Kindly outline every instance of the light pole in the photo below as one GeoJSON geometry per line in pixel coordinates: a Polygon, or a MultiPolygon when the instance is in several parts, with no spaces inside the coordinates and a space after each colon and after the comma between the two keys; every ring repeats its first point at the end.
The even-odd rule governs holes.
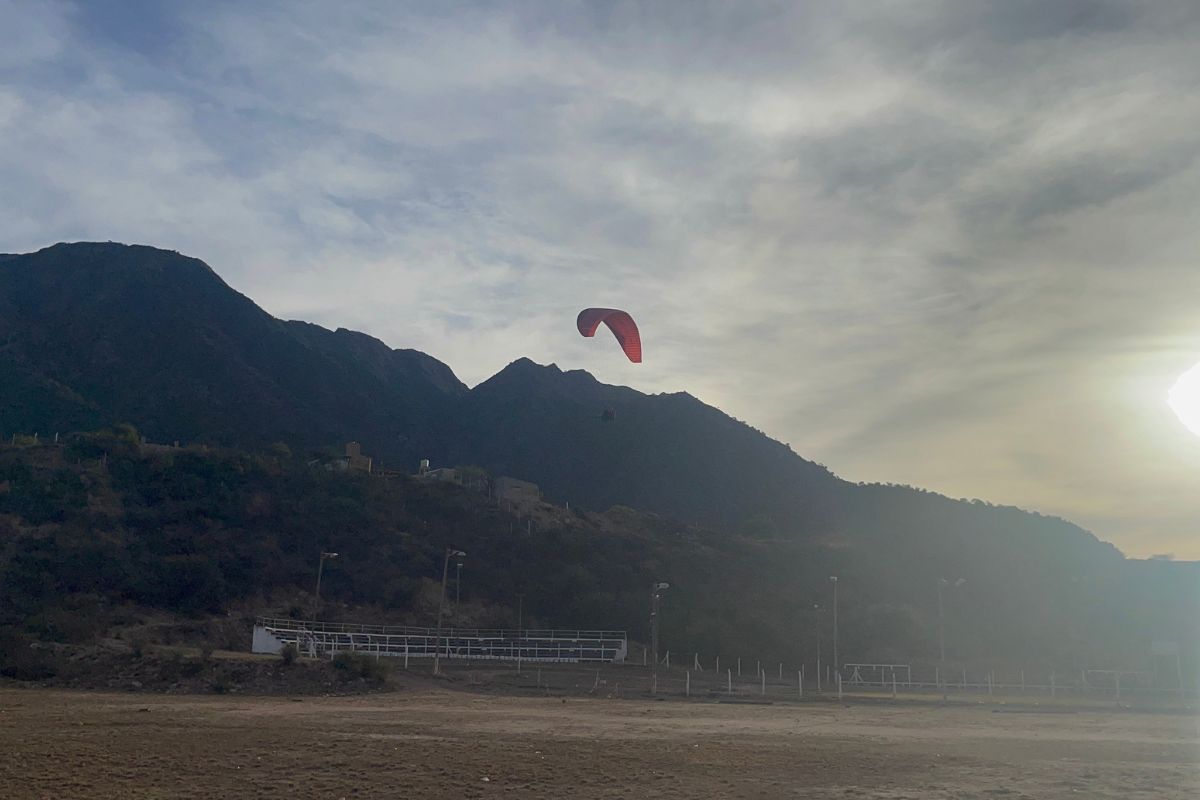
{"type": "Polygon", "coordinates": [[[837,591],[838,583],[838,576],[830,576],[829,580],[833,585],[833,665],[835,674],[839,674],[840,670],[839,660],[838,617],[838,595],[837,591]]]}
{"type": "Polygon", "coordinates": [[[454,615],[455,627],[461,626],[459,611],[461,596],[461,573],[463,564],[460,559],[456,565],[456,594],[454,615]]]}
{"type": "MultiPolygon", "coordinates": [[[[943,701],[946,701],[946,675],[944,621],[944,611],[943,590],[950,582],[945,578],[939,578],[937,584],[939,632],[939,679],[942,684],[943,701]]],[[[965,579],[959,577],[953,584],[956,589],[965,583],[965,579]]]]}
{"type": "Polygon", "coordinates": [[[657,674],[658,656],[658,623],[659,601],[661,596],[661,592],[669,588],[669,583],[663,582],[656,582],[652,584],[651,597],[651,630],[652,670],[653,674],[657,674]]]}
{"type": "Polygon", "coordinates": [[[1086,595],[1081,601],[1081,595],[1085,595],[1087,586],[1091,581],[1090,576],[1076,576],[1069,578],[1072,586],[1068,587],[1069,597],[1067,607],[1070,618],[1068,645],[1071,651],[1071,663],[1073,667],[1080,668],[1085,667],[1088,660],[1086,632],[1084,613],[1086,609],[1086,595]]]}
{"type": "Polygon", "coordinates": [[[320,607],[320,595],[324,561],[328,559],[333,559],[338,557],[338,553],[334,552],[328,552],[322,551],[320,555],[316,585],[314,615],[320,607]]]}
{"type": "Polygon", "coordinates": [[[461,558],[466,556],[465,552],[447,546],[445,552],[436,632],[435,641],[435,647],[433,675],[440,674],[440,662],[442,621],[444,610],[449,559],[453,556],[461,558]]]}
{"type": "Polygon", "coordinates": [[[821,688],[821,646],[822,610],[819,604],[813,603],[813,610],[817,616],[817,624],[815,625],[816,635],[816,655],[817,691],[820,692],[821,688]]]}
{"type": "Polygon", "coordinates": [[[517,654],[517,674],[520,675],[523,655],[523,601],[526,593],[522,592],[516,595],[518,599],[518,631],[517,654]]]}

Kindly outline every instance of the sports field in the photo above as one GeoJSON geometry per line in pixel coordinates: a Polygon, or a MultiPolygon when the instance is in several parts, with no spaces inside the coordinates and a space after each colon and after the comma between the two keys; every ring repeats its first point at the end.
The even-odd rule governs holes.
{"type": "Polygon", "coordinates": [[[0,690],[0,798],[204,798],[259,797],[316,798],[567,798],[1200,798],[1200,738],[1196,716],[1123,712],[994,712],[991,708],[899,705],[743,705],[722,703],[500,696],[426,688],[383,695],[299,699],[227,696],[174,696],[15,689],[0,690]]]}

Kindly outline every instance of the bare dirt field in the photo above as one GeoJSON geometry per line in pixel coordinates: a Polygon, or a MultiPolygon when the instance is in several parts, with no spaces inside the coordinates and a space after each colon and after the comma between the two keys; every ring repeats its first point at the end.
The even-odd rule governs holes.
{"type": "Polygon", "coordinates": [[[376,696],[290,699],[277,697],[178,696],[0,689],[0,798],[220,798],[247,797],[328,798],[565,798],[1192,798],[1200,796],[1200,733],[1196,716],[1120,712],[993,713],[989,708],[888,705],[741,705],[716,703],[495,696],[435,689],[376,696]]]}

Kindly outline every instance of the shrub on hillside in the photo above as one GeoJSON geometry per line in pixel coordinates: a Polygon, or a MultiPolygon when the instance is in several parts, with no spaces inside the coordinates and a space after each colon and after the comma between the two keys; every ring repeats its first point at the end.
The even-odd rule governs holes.
{"type": "Polygon", "coordinates": [[[335,668],[347,672],[352,676],[359,677],[377,683],[385,682],[390,672],[389,666],[384,661],[369,656],[352,653],[344,652],[337,655],[332,662],[335,668]]]}
{"type": "Polygon", "coordinates": [[[45,651],[33,648],[34,640],[11,629],[0,629],[0,676],[25,681],[38,681],[52,678],[58,673],[58,669],[52,657],[45,651]]]}

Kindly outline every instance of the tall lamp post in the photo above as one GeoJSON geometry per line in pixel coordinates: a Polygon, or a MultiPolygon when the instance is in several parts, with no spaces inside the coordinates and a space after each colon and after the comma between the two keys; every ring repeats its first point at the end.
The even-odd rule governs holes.
{"type": "MultiPolygon", "coordinates": [[[[943,702],[947,699],[946,680],[945,647],[943,590],[950,582],[945,578],[939,578],[937,584],[939,635],[939,676],[942,687],[943,702]]],[[[965,583],[965,579],[959,578],[954,581],[953,585],[956,589],[965,583]]]]}
{"type": "Polygon", "coordinates": [[[524,591],[516,594],[518,601],[518,621],[517,664],[517,674],[520,675],[521,671],[523,655],[523,602],[525,595],[524,591]]]}
{"type": "Polygon", "coordinates": [[[838,622],[838,576],[830,576],[829,580],[833,585],[833,665],[835,675],[840,673],[839,653],[838,622]]]}
{"type": "Polygon", "coordinates": [[[454,617],[455,627],[459,627],[461,623],[459,611],[461,596],[461,573],[463,564],[460,559],[456,565],[456,593],[454,613],[454,617]]]}
{"type": "Polygon", "coordinates": [[[338,557],[338,553],[322,551],[320,555],[316,585],[314,615],[320,607],[320,597],[323,568],[324,562],[328,559],[333,559],[338,557]]]}
{"type": "Polygon", "coordinates": [[[656,582],[652,584],[651,599],[651,638],[652,660],[652,673],[657,674],[658,656],[658,631],[659,601],[661,596],[661,592],[669,588],[669,583],[665,582],[656,582]]]}
{"type": "Polygon", "coordinates": [[[441,632],[444,609],[449,561],[451,557],[465,557],[466,553],[448,546],[445,551],[437,625],[435,640],[435,649],[433,675],[440,674],[441,632]]]}
{"type": "Polygon", "coordinates": [[[1070,617],[1068,628],[1069,634],[1068,645],[1071,651],[1071,662],[1073,667],[1080,668],[1085,667],[1088,657],[1086,642],[1086,631],[1083,613],[1086,609],[1086,586],[1092,579],[1087,576],[1076,576],[1070,578],[1071,587],[1068,587],[1068,597],[1067,610],[1070,617]]]}
{"type": "Polygon", "coordinates": [[[822,618],[822,610],[820,604],[814,603],[812,607],[817,617],[817,622],[815,626],[816,634],[816,671],[817,691],[821,692],[821,640],[822,618]]]}

